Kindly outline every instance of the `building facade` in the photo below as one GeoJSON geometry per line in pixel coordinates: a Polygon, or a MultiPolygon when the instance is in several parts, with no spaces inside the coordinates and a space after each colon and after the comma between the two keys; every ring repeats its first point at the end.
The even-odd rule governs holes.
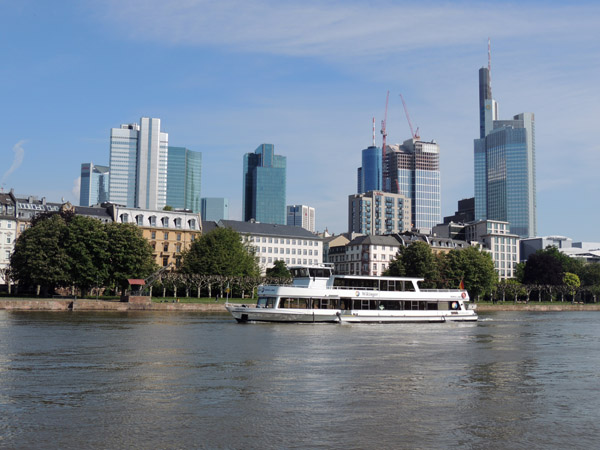
{"type": "Polygon", "coordinates": [[[514,116],[512,120],[499,120],[497,103],[492,99],[489,69],[483,68],[479,71],[480,113],[480,138],[474,140],[474,178],[475,200],[475,220],[488,220],[509,221],[512,232],[523,238],[534,237],[537,233],[535,153],[535,118],[533,113],[524,113],[514,116]]]}
{"type": "Polygon", "coordinates": [[[201,216],[203,221],[212,221],[217,222],[221,220],[229,220],[229,203],[227,198],[201,198],[201,216]]]}
{"type": "Polygon", "coordinates": [[[465,227],[465,239],[469,242],[476,242],[481,244],[482,248],[491,255],[497,273],[500,279],[508,279],[516,277],[516,267],[520,260],[519,236],[515,234],[511,233],[511,228],[509,223],[505,221],[487,220],[468,224],[465,227]]]}
{"type": "Polygon", "coordinates": [[[286,156],[275,155],[274,144],[261,144],[253,153],[249,153],[244,156],[243,178],[243,221],[254,220],[258,222],[284,225],[286,221],[286,156]]]}
{"type": "Polygon", "coordinates": [[[79,206],[90,206],[108,201],[109,179],[109,166],[94,165],[93,163],[84,163],[81,165],[80,186],[80,197],[79,206]]]}
{"type": "Polygon", "coordinates": [[[275,261],[280,260],[284,261],[287,266],[300,265],[314,265],[323,263],[323,245],[322,238],[300,227],[274,224],[225,220],[217,223],[217,226],[228,227],[238,232],[249,245],[253,247],[259,266],[264,276],[266,269],[274,266],[275,261]]]}
{"type": "Polygon", "coordinates": [[[383,181],[391,187],[391,192],[401,194],[411,200],[412,227],[420,229],[430,229],[441,222],[441,186],[439,156],[439,145],[434,141],[428,142],[415,139],[408,139],[401,145],[391,145],[386,147],[386,162],[389,173],[389,182],[383,181]]]}
{"type": "Polygon", "coordinates": [[[166,204],[176,209],[183,209],[198,213],[201,211],[201,183],[202,161],[202,153],[193,151],[183,147],[178,147],[168,146],[167,171],[167,195],[166,204]]]}
{"type": "Polygon", "coordinates": [[[301,227],[313,233],[315,232],[315,208],[305,205],[287,205],[287,225],[301,227]]]}
{"type": "Polygon", "coordinates": [[[0,284],[8,284],[9,280],[6,279],[6,271],[10,265],[10,259],[13,251],[17,235],[16,200],[13,192],[9,193],[0,193],[0,284]]]}
{"type": "Polygon", "coordinates": [[[381,191],[383,188],[383,176],[382,172],[383,168],[382,163],[382,149],[373,145],[361,151],[362,153],[362,166],[358,169],[357,176],[357,193],[364,193],[370,191],[381,191]]]}
{"type": "Polygon", "coordinates": [[[192,243],[201,233],[201,222],[199,213],[176,211],[150,210],[131,208],[111,204],[108,209],[115,223],[132,223],[138,226],[142,231],[143,237],[147,239],[152,247],[154,260],[160,267],[165,267],[172,263],[175,269],[180,267],[182,260],[182,252],[190,247],[192,243]]]}
{"type": "Polygon", "coordinates": [[[160,119],[142,117],[139,124],[124,124],[119,128],[111,128],[110,154],[109,202],[125,206],[156,210],[161,209],[166,205],[167,189],[168,134],[160,131],[160,119]]]}
{"type": "Polygon", "coordinates": [[[380,191],[370,191],[366,193],[350,195],[348,201],[348,233],[358,233],[366,235],[381,235],[402,232],[411,229],[412,218],[411,205],[411,200],[404,195],[400,194],[388,193],[380,191]]]}

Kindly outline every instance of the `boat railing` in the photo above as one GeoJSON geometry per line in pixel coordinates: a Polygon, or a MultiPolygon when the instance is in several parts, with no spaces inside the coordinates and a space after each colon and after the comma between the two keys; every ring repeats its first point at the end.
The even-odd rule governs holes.
{"type": "Polygon", "coordinates": [[[332,289],[349,290],[367,290],[374,291],[378,290],[378,289],[374,287],[370,287],[350,286],[333,286],[332,289]]]}
{"type": "Polygon", "coordinates": [[[462,290],[458,289],[422,289],[421,287],[420,292],[462,292],[462,290]]]}

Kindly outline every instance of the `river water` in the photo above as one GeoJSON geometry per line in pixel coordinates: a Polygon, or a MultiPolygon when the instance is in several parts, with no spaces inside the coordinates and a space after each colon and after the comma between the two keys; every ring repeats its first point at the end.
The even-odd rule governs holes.
{"type": "Polygon", "coordinates": [[[478,324],[339,325],[238,324],[228,316],[187,313],[150,313],[16,312],[0,311],[0,448],[187,448],[337,448],[360,449],[403,448],[532,449],[597,448],[600,440],[600,312],[535,313],[517,312],[481,314],[478,324]]]}

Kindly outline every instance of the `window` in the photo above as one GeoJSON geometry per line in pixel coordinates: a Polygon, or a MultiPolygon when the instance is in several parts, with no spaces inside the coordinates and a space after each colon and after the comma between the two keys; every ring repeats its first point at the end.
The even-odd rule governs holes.
{"type": "Polygon", "coordinates": [[[169,219],[168,217],[164,217],[161,219],[162,227],[168,228],[169,226],[169,219]]]}
{"type": "Polygon", "coordinates": [[[151,226],[155,227],[156,225],[156,216],[150,216],[149,218],[149,222],[150,226],[151,226]]]}
{"type": "Polygon", "coordinates": [[[174,218],[174,222],[175,228],[179,229],[183,228],[182,227],[181,219],[180,218],[176,218],[175,220],[174,218]]]}
{"type": "Polygon", "coordinates": [[[177,233],[177,241],[181,241],[181,233],[177,233]]]}
{"type": "Polygon", "coordinates": [[[9,228],[10,230],[11,226],[12,226],[10,221],[7,221],[7,228],[9,228]]]}
{"type": "Polygon", "coordinates": [[[168,243],[164,243],[163,247],[163,251],[166,252],[168,252],[169,245],[168,243]]]}
{"type": "Polygon", "coordinates": [[[169,261],[168,262],[169,258],[168,256],[164,256],[163,259],[163,267],[166,267],[168,265],[169,261]]]}
{"type": "Polygon", "coordinates": [[[181,252],[181,244],[177,244],[176,247],[176,252],[179,253],[181,252]]]}
{"type": "Polygon", "coordinates": [[[155,242],[151,242],[150,244],[153,250],[156,248],[156,244],[155,242]]]}
{"type": "Polygon", "coordinates": [[[7,235],[6,242],[8,244],[12,243],[11,242],[11,236],[9,235],[7,235]]]}
{"type": "Polygon", "coordinates": [[[156,233],[157,232],[153,231],[151,233],[151,239],[156,239],[156,233]]]}
{"type": "Polygon", "coordinates": [[[196,223],[195,219],[191,219],[188,223],[189,223],[189,226],[191,230],[195,230],[196,228],[196,223]]]}
{"type": "Polygon", "coordinates": [[[169,237],[169,233],[168,232],[164,232],[164,240],[168,240],[169,237]]]}
{"type": "Polygon", "coordinates": [[[22,233],[25,229],[25,224],[21,224],[20,226],[20,230],[22,233]]]}
{"type": "Polygon", "coordinates": [[[121,214],[120,219],[121,219],[121,223],[128,223],[128,214],[124,213],[125,214],[121,214]]]}
{"type": "Polygon", "coordinates": [[[143,215],[137,215],[136,218],[136,224],[139,226],[143,226],[143,215]]]}

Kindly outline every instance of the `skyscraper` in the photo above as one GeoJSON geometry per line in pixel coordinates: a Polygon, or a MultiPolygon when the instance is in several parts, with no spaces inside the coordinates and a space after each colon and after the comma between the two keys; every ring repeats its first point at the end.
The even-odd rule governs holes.
{"type": "Polygon", "coordinates": [[[386,158],[389,171],[389,183],[392,193],[399,193],[411,200],[412,216],[412,226],[418,229],[430,229],[441,222],[441,192],[439,158],[439,145],[434,141],[428,142],[412,138],[399,145],[386,145],[386,158]]]}
{"type": "Polygon", "coordinates": [[[348,213],[348,233],[358,233],[370,235],[378,235],[398,233],[405,231],[410,230],[411,218],[411,200],[402,194],[388,193],[380,191],[370,191],[368,192],[349,196],[348,213]]]}
{"type": "Polygon", "coordinates": [[[227,198],[201,198],[201,217],[202,221],[212,221],[217,222],[221,220],[229,220],[229,206],[227,198]]]}
{"type": "Polygon", "coordinates": [[[176,209],[185,209],[197,213],[201,212],[201,182],[202,160],[202,153],[193,151],[183,147],[178,147],[168,146],[167,173],[167,195],[166,204],[176,209]]]}
{"type": "Polygon", "coordinates": [[[287,225],[292,226],[298,226],[303,228],[314,233],[315,231],[315,208],[305,205],[287,205],[287,225]]]}
{"type": "Polygon", "coordinates": [[[109,171],[109,167],[105,166],[95,165],[92,163],[83,163],[81,166],[80,191],[80,197],[79,206],[90,206],[108,201],[109,171]]]}
{"type": "Polygon", "coordinates": [[[262,144],[252,153],[248,153],[244,156],[243,179],[243,221],[255,220],[262,223],[279,224],[285,225],[286,221],[286,157],[274,154],[274,146],[270,144],[262,144]]]}
{"type": "Polygon", "coordinates": [[[166,205],[167,189],[167,174],[168,134],[160,131],[160,119],[154,118],[141,118],[140,124],[124,124],[119,128],[111,128],[109,198],[111,202],[127,206],[154,210],[161,209],[166,205]]]}
{"type": "Polygon", "coordinates": [[[357,174],[358,178],[357,183],[358,193],[362,193],[370,191],[382,190],[382,149],[372,145],[362,151],[362,166],[358,170],[357,174]]]}
{"type": "Polygon", "coordinates": [[[498,120],[498,105],[492,98],[489,66],[479,70],[480,116],[480,138],[474,140],[474,168],[475,220],[496,220],[509,222],[511,232],[523,238],[532,237],[537,234],[536,209],[535,146],[535,119],[533,113],[524,113],[514,116],[512,120],[498,120]]]}

